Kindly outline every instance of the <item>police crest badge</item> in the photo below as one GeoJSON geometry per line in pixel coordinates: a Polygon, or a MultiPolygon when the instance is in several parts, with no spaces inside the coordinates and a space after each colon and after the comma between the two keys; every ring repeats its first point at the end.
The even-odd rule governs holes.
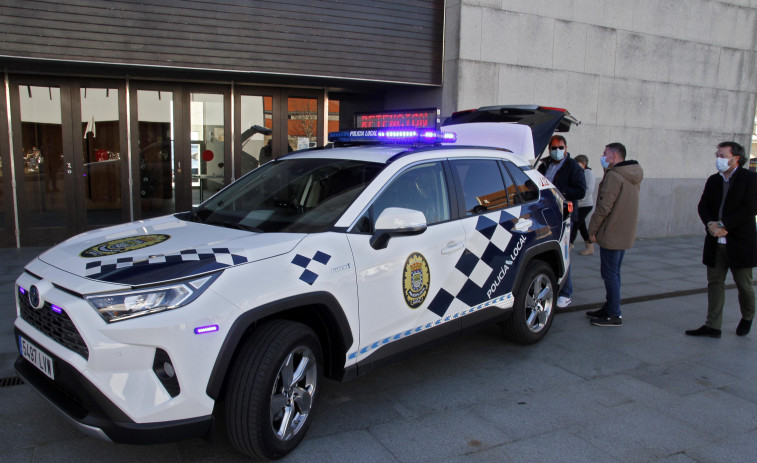
{"type": "Polygon", "coordinates": [[[409,307],[414,309],[422,305],[428,294],[430,285],[430,273],[428,264],[424,256],[414,251],[407,259],[404,266],[403,277],[403,293],[406,303],[409,307]]]}

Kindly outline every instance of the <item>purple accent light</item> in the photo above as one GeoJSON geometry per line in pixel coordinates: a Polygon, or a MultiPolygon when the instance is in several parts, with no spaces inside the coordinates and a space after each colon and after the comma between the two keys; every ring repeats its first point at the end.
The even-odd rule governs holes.
{"type": "Polygon", "coordinates": [[[204,334],[218,331],[220,326],[216,325],[207,325],[209,326],[204,326],[195,328],[194,331],[195,334],[204,334]]]}
{"type": "Polygon", "coordinates": [[[25,288],[19,286],[19,292],[22,294],[26,294],[26,292],[27,292],[25,288]]]}
{"type": "Polygon", "coordinates": [[[51,307],[52,311],[58,313],[58,314],[62,313],[62,308],[58,306],[55,305],[51,305],[51,307]]]}

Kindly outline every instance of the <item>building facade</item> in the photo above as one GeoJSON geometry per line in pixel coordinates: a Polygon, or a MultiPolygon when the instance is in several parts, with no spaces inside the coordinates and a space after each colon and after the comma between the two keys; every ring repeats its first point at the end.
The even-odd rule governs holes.
{"type": "Polygon", "coordinates": [[[607,143],[622,142],[628,149],[629,157],[640,161],[646,175],[641,187],[639,237],[671,236],[704,232],[695,209],[706,178],[714,172],[714,154],[718,142],[736,139],[749,153],[757,98],[757,0],[716,1],[712,0],[465,0],[447,2],[447,39],[445,43],[443,106],[447,111],[492,104],[531,102],[566,108],[583,123],[566,135],[571,155],[586,154],[599,178],[602,174],[599,159],[607,143]]]}
{"type": "Polygon", "coordinates": [[[571,154],[586,154],[599,174],[599,157],[606,143],[621,141],[645,169],[639,237],[665,236],[701,232],[695,208],[705,178],[713,171],[714,145],[730,138],[750,146],[757,95],[757,1],[673,0],[489,0],[278,1],[224,0],[74,1],[0,0],[0,61],[4,81],[0,89],[0,246],[48,245],[93,228],[186,210],[265,161],[295,149],[324,145],[327,131],[350,126],[356,111],[437,107],[443,117],[457,110],[497,104],[537,104],[565,107],[583,123],[567,134],[571,154]]]}

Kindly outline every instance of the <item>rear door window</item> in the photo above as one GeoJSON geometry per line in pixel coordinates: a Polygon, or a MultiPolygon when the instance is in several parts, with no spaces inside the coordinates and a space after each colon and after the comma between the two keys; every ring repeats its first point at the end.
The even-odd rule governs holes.
{"type": "Polygon", "coordinates": [[[497,161],[485,159],[458,159],[451,162],[452,168],[462,192],[464,203],[465,216],[471,216],[508,207],[509,203],[507,189],[497,161]]]}

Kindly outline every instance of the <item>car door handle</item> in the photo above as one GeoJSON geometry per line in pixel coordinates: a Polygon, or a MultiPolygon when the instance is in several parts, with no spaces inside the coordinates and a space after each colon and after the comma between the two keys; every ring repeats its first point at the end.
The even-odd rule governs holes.
{"type": "Polygon", "coordinates": [[[454,253],[456,252],[464,247],[464,243],[461,241],[450,241],[441,251],[441,253],[445,255],[454,253]]]}

